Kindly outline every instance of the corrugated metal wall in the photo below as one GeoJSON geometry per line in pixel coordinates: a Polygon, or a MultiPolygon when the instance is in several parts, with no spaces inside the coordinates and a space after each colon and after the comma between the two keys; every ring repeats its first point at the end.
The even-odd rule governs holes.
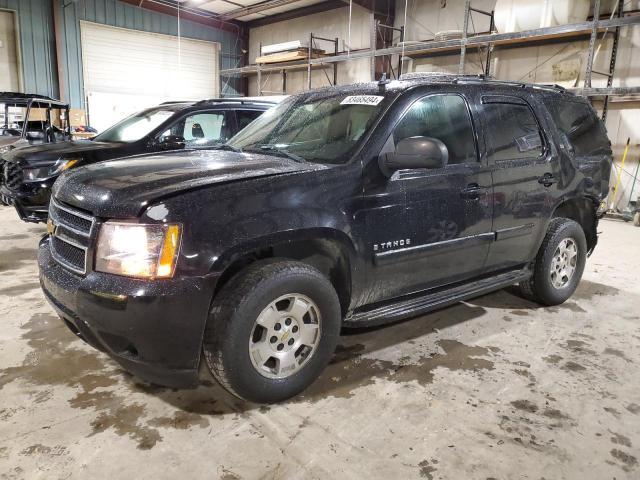
{"type": "MultiPolygon", "coordinates": [[[[69,79],[63,83],[69,87],[65,94],[73,107],[84,108],[80,31],[80,21],[84,20],[112,26],[171,35],[178,35],[178,21],[176,17],[141,9],[129,4],[113,0],[82,0],[73,3],[59,0],[61,4],[66,3],[67,7],[61,9],[62,23],[64,27],[64,47],[62,51],[62,57],[63,70],[69,79]]],[[[184,37],[221,43],[221,50],[222,68],[227,68],[236,63],[238,53],[236,37],[234,33],[213,28],[189,21],[181,20],[180,34],[184,37]]],[[[227,87],[221,94],[230,94],[236,91],[231,87],[227,87]]]]}
{"type": "Polygon", "coordinates": [[[0,8],[15,11],[18,25],[23,88],[25,92],[42,94],[57,97],[59,93],[56,63],[55,41],[53,23],[52,3],[48,0],[0,0],[0,8]]]}
{"type": "MultiPolygon", "coordinates": [[[[80,21],[84,20],[107,25],[169,35],[178,35],[178,21],[176,17],[146,10],[115,0],[81,0],[74,2],[66,0],[53,0],[59,2],[61,17],[63,44],[60,49],[63,78],[61,79],[63,95],[73,108],[84,108],[82,61],[80,33],[80,21]]],[[[54,20],[52,0],[0,0],[0,8],[16,11],[18,18],[24,87],[25,92],[43,94],[58,97],[59,93],[54,28],[54,20]]],[[[236,66],[241,54],[239,49],[240,43],[235,33],[221,30],[190,21],[181,20],[180,32],[183,37],[217,42],[221,43],[221,69],[236,66]]],[[[221,83],[221,94],[236,94],[235,84],[226,85],[221,83]]]]}

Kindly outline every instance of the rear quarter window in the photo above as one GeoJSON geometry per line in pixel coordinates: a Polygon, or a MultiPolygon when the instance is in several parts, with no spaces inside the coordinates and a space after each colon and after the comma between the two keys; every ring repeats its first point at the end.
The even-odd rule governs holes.
{"type": "Polygon", "coordinates": [[[548,98],[545,102],[558,129],[563,141],[573,148],[576,155],[592,155],[601,153],[609,149],[610,143],[603,125],[592,108],[584,102],[554,98],[548,98]]]}

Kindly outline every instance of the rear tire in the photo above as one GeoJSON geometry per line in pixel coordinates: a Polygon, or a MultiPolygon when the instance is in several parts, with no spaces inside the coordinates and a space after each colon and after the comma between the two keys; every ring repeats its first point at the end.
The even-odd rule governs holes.
{"type": "Polygon", "coordinates": [[[549,306],[561,304],[571,297],[578,285],[582,276],[586,262],[587,246],[585,235],[581,226],[575,221],[564,218],[555,218],[551,221],[546,235],[534,261],[533,274],[529,280],[520,283],[520,289],[524,296],[539,303],[549,306]]]}
{"type": "Polygon", "coordinates": [[[330,360],[337,344],[341,323],[341,310],[337,294],[328,279],[314,268],[300,262],[267,260],[254,263],[231,279],[215,297],[206,328],[203,343],[204,357],[211,373],[225,389],[239,398],[258,403],[274,403],[290,398],[303,391],[320,375],[330,360]]]}

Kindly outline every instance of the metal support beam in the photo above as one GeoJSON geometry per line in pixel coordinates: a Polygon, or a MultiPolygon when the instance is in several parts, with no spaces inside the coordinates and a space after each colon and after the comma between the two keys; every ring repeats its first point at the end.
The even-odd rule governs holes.
{"type": "MultiPolygon", "coordinates": [[[[338,67],[338,63],[334,61],[333,68],[333,85],[335,86],[337,85],[338,67]]],[[[335,40],[334,55],[338,55],[339,45],[339,38],[335,36],[335,40]]]]}
{"type": "Polygon", "coordinates": [[[369,53],[370,61],[370,77],[371,81],[375,81],[376,53],[376,48],[378,25],[378,21],[375,17],[375,13],[371,11],[370,16],[370,49],[369,53]]]}
{"type": "MultiPolygon", "coordinates": [[[[399,54],[398,59],[398,69],[397,78],[399,79],[403,72],[402,71],[403,63],[402,54],[399,54]]],[[[405,31],[405,27],[404,25],[400,27],[400,44],[403,44],[404,40],[405,31]]]]}
{"type": "Polygon", "coordinates": [[[307,70],[308,84],[307,86],[309,91],[312,87],[312,64],[311,64],[313,49],[313,33],[310,33],[309,39],[308,52],[307,70]]]}
{"type": "Polygon", "coordinates": [[[226,21],[249,15],[262,12],[273,8],[280,7],[299,2],[301,0],[268,0],[258,4],[250,6],[239,8],[220,15],[217,17],[221,20],[226,21]]]}
{"type": "MultiPolygon", "coordinates": [[[[607,82],[607,87],[610,88],[613,86],[613,79],[615,71],[620,34],[620,27],[616,27],[615,30],[611,54],[609,70],[607,82]]],[[[609,105],[609,96],[605,96],[602,115],[603,123],[606,119],[609,105]]],[[[622,18],[624,7],[624,0],[618,0],[617,10],[617,18],[622,18]]]]}
{"type": "MultiPolygon", "coordinates": [[[[489,42],[487,45],[487,52],[485,68],[485,74],[487,77],[491,76],[491,61],[492,57],[493,49],[494,48],[493,43],[489,42]]],[[[490,22],[489,33],[493,33],[495,29],[495,12],[492,10],[490,14],[490,22]]]]}
{"type": "Polygon", "coordinates": [[[595,53],[596,42],[598,33],[599,23],[600,0],[595,0],[594,9],[594,13],[591,30],[591,34],[588,52],[587,62],[586,66],[584,84],[584,88],[590,88],[591,86],[593,64],[595,53]]]}
{"type": "Polygon", "coordinates": [[[243,23],[249,28],[254,28],[284,21],[288,21],[294,19],[341,8],[344,8],[345,4],[342,0],[329,0],[323,2],[314,4],[309,6],[294,8],[294,9],[260,18],[243,23]]]}
{"type": "Polygon", "coordinates": [[[465,0],[464,19],[462,37],[460,41],[461,47],[460,53],[459,74],[463,75],[465,70],[466,50],[467,44],[468,28],[469,18],[471,14],[470,10],[471,6],[471,0],[465,0]]]}
{"type": "Polygon", "coordinates": [[[572,88],[566,89],[570,92],[580,96],[593,97],[604,97],[608,96],[617,97],[622,97],[627,96],[640,98],[640,87],[613,87],[609,88],[605,87],[594,87],[590,88],[572,88]]]}
{"type": "MultiPolygon", "coordinates": [[[[60,9],[60,2],[57,0],[52,0],[52,5],[54,21],[54,33],[56,52],[56,63],[58,75],[58,86],[59,84],[58,98],[67,102],[65,86],[66,88],[67,79],[66,72],[63,65],[64,39],[62,34],[64,30],[63,27],[63,21],[60,9]]],[[[6,120],[8,117],[4,116],[6,120]]]]}

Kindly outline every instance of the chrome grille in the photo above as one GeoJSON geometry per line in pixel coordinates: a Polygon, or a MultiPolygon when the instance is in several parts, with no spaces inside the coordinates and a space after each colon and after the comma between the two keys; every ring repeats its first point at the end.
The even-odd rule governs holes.
{"type": "Polygon", "coordinates": [[[3,179],[6,186],[11,189],[16,189],[21,184],[22,178],[22,170],[20,166],[15,162],[9,162],[5,161],[2,166],[3,174],[3,179]]]}
{"type": "Polygon", "coordinates": [[[76,273],[83,274],[87,273],[87,253],[95,219],[86,213],[58,202],[52,198],[49,207],[49,218],[53,225],[53,231],[51,235],[51,250],[53,258],[64,267],[76,273]]]}
{"type": "Polygon", "coordinates": [[[54,258],[62,265],[78,273],[86,273],[86,250],[81,247],[72,244],[58,237],[53,236],[52,239],[51,247],[54,258]]]}

